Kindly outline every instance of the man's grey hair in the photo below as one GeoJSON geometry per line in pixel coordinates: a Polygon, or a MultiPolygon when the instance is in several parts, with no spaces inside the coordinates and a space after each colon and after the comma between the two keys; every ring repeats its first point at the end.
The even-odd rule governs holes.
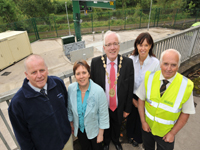
{"type": "Polygon", "coordinates": [[[166,52],[175,52],[178,56],[179,60],[178,63],[178,67],[180,67],[181,59],[181,54],[179,53],[180,52],[174,49],[168,49],[164,51],[161,53],[160,61],[160,65],[161,64],[163,60],[163,56],[164,56],[166,52]]]}
{"type": "Polygon", "coordinates": [[[119,34],[110,30],[108,30],[104,35],[104,39],[103,44],[105,47],[105,40],[107,36],[114,33],[117,37],[118,39],[119,44],[120,42],[120,38],[119,34]]]}
{"type": "Polygon", "coordinates": [[[25,59],[24,64],[25,71],[27,72],[27,62],[29,61],[33,61],[36,57],[36,59],[40,59],[44,61],[45,66],[47,67],[47,66],[44,60],[40,55],[36,54],[33,54],[29,56],[25,59]]]}

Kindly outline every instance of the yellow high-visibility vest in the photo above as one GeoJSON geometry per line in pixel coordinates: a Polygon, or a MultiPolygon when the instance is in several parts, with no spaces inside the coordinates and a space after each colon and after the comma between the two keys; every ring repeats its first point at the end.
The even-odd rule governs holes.
{"type": "Polygon", "coordinates": [[[160,82],[159,78],[160,78],[161,71],[160,70],[153,73],[147,71],[145,75],[145,87],[146,91],[145,110],[145,117],[146,121],[150,127],[151,129],[152,134],[158,136],[162,137],[168,133],[173,127],[179,117],[180,114],[182,109],[182,105],[188,100],[192,92],[193,88],[193,82],[185,77],[178,73],[177,72],[176,76],[172,82],[161,97],[160,96],[160,82]]]}

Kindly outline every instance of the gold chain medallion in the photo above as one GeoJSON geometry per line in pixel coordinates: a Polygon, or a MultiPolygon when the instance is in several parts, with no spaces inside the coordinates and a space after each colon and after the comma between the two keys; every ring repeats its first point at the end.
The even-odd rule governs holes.
{"type": "Polygon", "coordinates": [[[112,87],[109,92],[109,95],[112,97],[114,97],[115,93],[115,91],[112,87]]]}
{"type": "MultiPolygon", "coordinates": [[[[109,94],[112,98],[115,94],[115,90],[114,89],[115,85],[117,85],[117,81],[119,76],[120,76],[120,72],[119,74],[121,67],[122,69],[122,62],[123,58],[124,57],[120,56],[120,64],[118,66],[119,69],[117,75],[116,80],[114,82],[114,86],[112,87],[111,88],[109,92],[109,94]]],[[[101,59],[103,63],[103,67],[105,68],[106,75],[107,77],[108,83],[110,86],[111,82],[109,76],[109,74],[106,69],[107,65],[106,66],[104,58],[102,55],[101,59]]]]}

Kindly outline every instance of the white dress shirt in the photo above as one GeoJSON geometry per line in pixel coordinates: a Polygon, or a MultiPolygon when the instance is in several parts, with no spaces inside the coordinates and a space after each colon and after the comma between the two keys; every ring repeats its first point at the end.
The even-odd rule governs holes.
{"type": "MultiPolygon", "coordinates": [[[[42,90],[34,86],[29,82],[28,83],[28,84],[31,88],[37,92],[40,92],[42,90]]],[[[47,82],[43,88],[44,89],[46,94],[47,94],[47,82]]]]}
{"type": "Polygon", "coordinates": [[[146,71],[149,71],[154,72],[158,70],[160,70],[160,66],[159,61],[156,57],[150,56],[148,55],[143,64],[144,65],[140,65],[139,59],[139,55],[136,56],[132,55],[128,58],[131,58],[133,60],[134,72],[134,86],[133,93],[135,94],[136,91],[144,79],[146,71]]]}

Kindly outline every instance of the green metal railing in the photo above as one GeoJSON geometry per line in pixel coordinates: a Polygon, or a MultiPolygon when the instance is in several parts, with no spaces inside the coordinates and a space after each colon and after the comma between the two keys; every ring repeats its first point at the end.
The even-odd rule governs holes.
{"type": "MultiPolygon", "coordinates": [[[[149,9],[127,9],[125,10],[118,10],[106,12],[98,12],[90,13],[87,15],[80,14],[82,15],[80,17],[82,21],[81,26],[81,34],[91,34],[94,30],[96,33],[108,30],[116,30],[114,31],[123,30],[130,30],[134,29],[147,28],[149,17],[149,9]]],[[[15,30],[22,31],[26,30],[29,36],[30,42],[33,42],[39,39],[44,39],[65,36],[69,35],[69,31],[67,19],[66,15],[62,16],[53,16],[38,18],[33,18],[12,23],[0,25],[0,32],[3,32],[7,30],[15,30]]],[[[196,9],[196,15],[191,15],[188,11],[181,9],[167,9],[155,8],[151,10],[150,22],[149,27],[160,27],[180,29],[185,29],[191,26],[195,22],[200,21],[200,15],[199,11],[200,9],[196,9]]],[[[70,28],[71,33],[75,35],[75,32],[73,15],[68,15],[70,28]]]]}

